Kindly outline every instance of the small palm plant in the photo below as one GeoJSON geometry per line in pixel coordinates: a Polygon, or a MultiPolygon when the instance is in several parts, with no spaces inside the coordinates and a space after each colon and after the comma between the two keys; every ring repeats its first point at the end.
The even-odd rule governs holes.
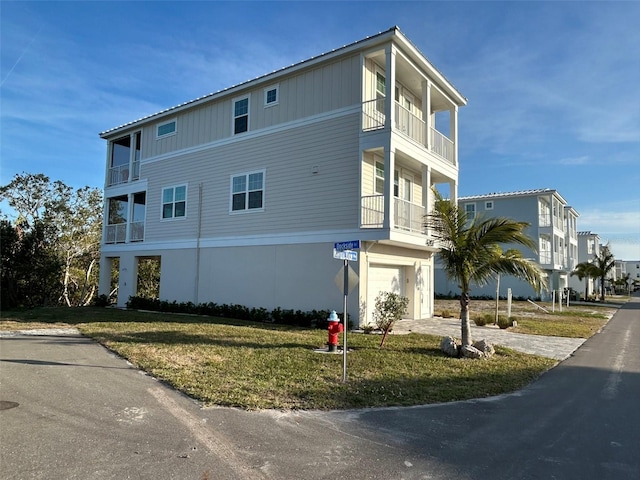
{"type": "Polygon", "coordinates": [[[430,231],[440,249],[438,254],[445,272],[449,278],[458,282],[461,290],[460,310],[462,346],[472,345],[469,316],[470,291],[473,283],[482,286],[499,274],[511,275],[525,280],[537,291],[547,284],[544,274],[538,264],[531,260],[524,258],[519,250],[513,249],[503,251],[499,244],[520,244],[535,251],[535,242],[523,232],[530,224],[506,218],[494,218],[484,219],[477,217],[470,221],[464,211],[459,209],[454,201],[443,199],[437,190],[433,189],[436,200],[433,211],[425,217],[425,225],[430,231]]]}

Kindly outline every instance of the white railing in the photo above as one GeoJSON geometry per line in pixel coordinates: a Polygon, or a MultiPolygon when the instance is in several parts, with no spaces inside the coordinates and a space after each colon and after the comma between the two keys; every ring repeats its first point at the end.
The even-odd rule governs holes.
{"type": "Polygon", "coordinates": [[[431,128],[431,147],[432,151],[451,163],[455,165],[454,156],[454,145],[452,141],[444,135],[433,128],[431,128]]]}
{"type": "Polygon", "coordinates": [[[107,225],[105,239],[105,243],[109,244],[120,243],[125,243],[126,237],[126,223],[119,224],[113,224],[107,225]]]}
{"type": "Polygon", "coordinates": [[[395,128],[420,144],[424,146],[426,145],[424,131],[425,133],[425,122],[397,102],[395,104],[395,121],[396,123],[395,128]]]}
{"type": "Polygon", "coordinates": [[[545,265],[547,265],[551,263],[551,252],[549,251],[541,251],[539,254],[539,263],[545,265]]]}
{"type": "Polygon", "coordinates": [[[109,175],[109,185],[115,185],[125,183],[129,180],[129,165],[128,164],[124,165],[120,165],[115,167],[110,168],[109,175]]]}
{"type": "Polygon", "coordinates": [[[540,213],[539,216],[539,222],[538,226],[541,227],[547,227],[551,226],[551,215],[547,213],[540,213]]]}
{"type": "Polygon", "coordinates": [[[394,223],[396,228],[418,233],[425,233],[425,229],[423,226],[423,218],[425,214],[425,208],[407,201],[395,198],[394,205],[394,223]]]}
{"type": "Polygon", "coordinates": [[[138,180],[140,177],[140,161],[134,161],[132,165],[132,180],[138,180]]]}
{"type": "MultiPolygon", "coordinates": [[[[416,233],[425,233],[425,229],[423,225],[423,218],[425,214],[425,208],[407,201],[405,201],[394,197],[394,228],[400,230],[408,231],[416,233]]],[[[364,228],[381,228],[384,223],[384,195],[371,195],[361,197],[361,226],[364,228]]]]}
{"type": "Polygon", "coordinates": [[[363,102],[363,130],[366,131],[374,130],[384,128],[385,124],[385,116],[384,112],[385,106],[385,99],[376,99],[363,102]]]}
{"type": "Polygon", "coordinates": [[[130,225],[130,241],[134,242],[137,241],[144,241],[144,222],[142,221],[140,222],[132,222],[130,225]]]}
{"type": "MultiPolygon", "coordinates": [[[[420,144],[426,147],[425,130],[425,123],[424,121],[396,102],[395,105],[395,122],[394,129],[399,130],[420,144]]],[[[363,102],[362,107],[363,111],[362,124],[363,131],[369,131],[385,128],[385,98],[382,99],[376,99],[363,102]]],[[[434,128],[431,128],[430,134],[431,140],[431,151],[444,159],[450,163],[455,165],[454,150],[454,142],[434,128]]]]}
{"type": "Polygon", "coordinates": [[[384,195],[370,195],[361,197],[361,227],[378,228],[383,226],[384,218],[384,195]]]}

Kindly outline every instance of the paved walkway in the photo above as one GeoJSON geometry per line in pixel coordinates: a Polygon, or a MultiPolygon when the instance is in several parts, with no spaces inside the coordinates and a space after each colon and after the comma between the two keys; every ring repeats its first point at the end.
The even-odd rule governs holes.
{"type": "MultiPolygon", "coordinates": [[[[472,321],[471,326],[472,339],[477,340],[485,339],[495,345],[501,345],[519,351],[542,356],[559,360],[563,360],[567,358],[586,341],[586,339],[576,338],[555,337],[523,334],[506,331],[492,325],[488,325],[481,327],[475,326],[472,321]]],[[[416,320],[402,320],[396,323],[393,330],[393,334],[421,333],[442,336],[449,335],[459,339],[461,334],[460,319],[445,319],[437,317],[428,319],[416,320]]]]}

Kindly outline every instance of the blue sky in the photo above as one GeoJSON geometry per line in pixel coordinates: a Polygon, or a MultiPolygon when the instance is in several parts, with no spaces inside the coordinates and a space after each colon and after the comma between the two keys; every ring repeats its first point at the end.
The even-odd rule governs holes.
{"type": "Polygon", "coordinates": [[[636,2],[224,2],[203,1],[199,2],[11,2],[0,2],[1,50],[0,184],[7,184],[17,172],[42,173],[76,188],[86,185],[103,188],[106,145],[97,134],[107,129],[298,62],[374,34],[396,25],[469,101],[460,111],[460,195],[548,188],[556,189],[580,214],[578,230],[592,230],[611,243],[616,259],[640,260],[640,3],[636,2]]]}

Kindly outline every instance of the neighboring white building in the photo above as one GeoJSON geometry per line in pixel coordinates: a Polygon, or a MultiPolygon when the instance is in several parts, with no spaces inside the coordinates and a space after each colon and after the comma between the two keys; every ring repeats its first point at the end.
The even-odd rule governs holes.
{"type": "Polygon", "coordinates": [[[130,296],[135,295],[139,261],[150,258],[160,262],[160,299],[174,301],[233,303],[250,307],[342,310],[342,293],[333,282],[343,263],[333,258],[334,242],[361,240],[358,262],[349,262],[359,276],[359,283],[348,299],[351,319],[370,319],[372,302],[381,290],[396,291],[410,298],[408,318],[425,318],[433,315],[433,242],[423,226],[423,216],[433,203],[432,186],[446,187],[455,199],[458,185],[458,109],[466,100],[396,27],[384,32],[261,77],[185,103],[99,134],[107,143],[103,244],[101,258],[100,294],[110,293],[112,265],[118,268],[117,306],[124,306],[130,296]]]}
{"type": "MultiPolygon", "coordinates": [[[[458,206],[466,212],[470,219],[480,215],[484,218],[497,217],[505,217],[531,224],[525,232],[539,245],[537,252],[519,245],[506,245],[502,248],[515,248],[521,251],[524,257],[534,260],[541,266],[545,273],[549,284],[549,289],[538,294],[525,282],[506,275],[500,278],[500,296],[506,296],[509,287],[514,297],[524,297],[549,299],[551,290],[559,291],[569,286],[569,275],[578,263],[578,244],[577,219],[579,215],[555,189],[539,189],[505,193],[495,193],[463,197],[458,198],[458,206]]],[[[448,280],[441,268],[436,265],[435,284],[436,293],[444,295],[459,293],[459,289],[455,283],[448,280]]],[[[471,296],[496,296],[496,281],[483,287],[472,286],[471,296]]]]}
{"type": "MultiPolygon", "coordinates": [[[[593,263],[594,259],[600,252],[602,247],[599,235],[590,231],[582,231],[578,233],[578,258],[577,263],[582,263],[586,262],[593,263]]],[[[581,280],[576,276],[569,276],[569,286],[581,294],[581,298],[597,294],[598,284],[598,279],[590,278],[584,278],[581,280]]]]}

